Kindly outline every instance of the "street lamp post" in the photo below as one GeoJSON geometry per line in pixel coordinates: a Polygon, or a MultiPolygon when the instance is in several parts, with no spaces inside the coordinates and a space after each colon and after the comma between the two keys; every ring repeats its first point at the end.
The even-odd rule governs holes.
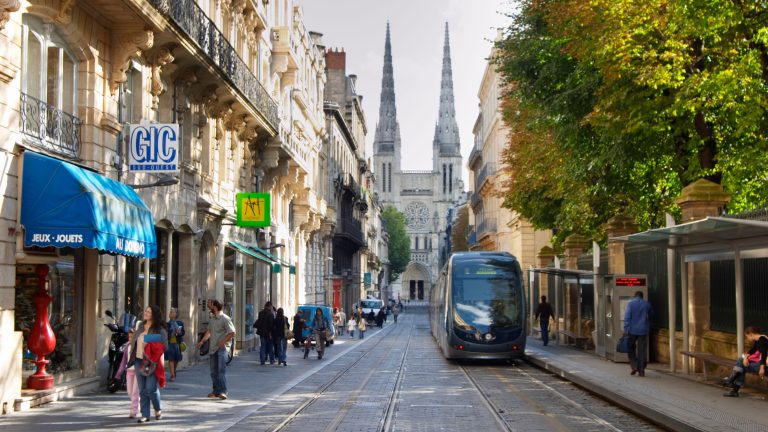
{"type": "MultiPolygon", "coordinates": [[[[269,281],[270,279],[269,290],[269,301],[272,302],[273,300],[273,278],[274,274],[273,267],[274,263],[270,267],[270,276],[269,281]]],[[[279,244],[273,244],[266,248],[266,250],[271,250],[276,248],[283,247],[286,245],[282,243],[277,243],[279,244]]]]}

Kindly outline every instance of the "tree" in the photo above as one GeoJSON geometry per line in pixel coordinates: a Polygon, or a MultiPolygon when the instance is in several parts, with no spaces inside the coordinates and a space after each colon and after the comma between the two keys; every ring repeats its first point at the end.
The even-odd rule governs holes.
{"type": "Polygon", "coordinates": [[[463,205],[458,210],[456,218],[451,231],[451,249],[448,253],[460,252],[469,250],[468,239],[468,230],[469,214],[467,205],[463,205]]]}
{"type": "Polygon", "coordinates": [[[572,231],[599,239],[604,222],[619,211],[634,217],[645,228],[662,225],[664,212],[675,211],[674,199],[684,186],[702,177],[721,184],[734,196],[728,210],[740,211],[763,205],[768,197],[768,72],[768,13],[762,3],[735,1],[650,0],[642,3],[631,0],[523,0],[504,38],[496,46],[495,65],[505,81],[504,120],[513,130],[503,159],[511,177],[506,186],[505,205],[520,212],[537,227],[557,229],[560,240],[572,231]]]}
{"type": "Polygon", "coordinates": [[[382,213],[382,217],[389,235],[388,254],[390,269],[388,278],[390,283],[394,282],[405,270],[410,261],[411,257],[410,241],[406,233],[406,221],[404,215],[394,207],[390,206],[385,208],[382,213]]]}

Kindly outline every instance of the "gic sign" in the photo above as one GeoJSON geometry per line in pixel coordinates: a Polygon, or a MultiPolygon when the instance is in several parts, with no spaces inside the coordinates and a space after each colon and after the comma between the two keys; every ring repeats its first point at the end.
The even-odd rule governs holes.
{"type": "Polygon", "coordinates": [[[130,133],[129,150],[129,171],[152,173],[173,173],[179,171],[179,129],[178,124],[158,124],[143,123],[139,124],[131,124],[129,129],[130,133]]]}
{"type": "Polygon", "coordinates": [[[614,280],[614,286],[646,286],[646,278],[628,277],[616,277],[614,280]]]}
{"type": "Polygon", "coordinates": [[[236,225],[243,227],[266,227],[270,226],[270,194],[266,193],[237,193],[236,198],[237,218],[236,225]]]}

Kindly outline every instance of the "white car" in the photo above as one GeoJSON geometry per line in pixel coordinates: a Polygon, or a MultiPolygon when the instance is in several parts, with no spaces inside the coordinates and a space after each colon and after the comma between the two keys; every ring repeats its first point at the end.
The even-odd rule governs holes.
{"type": "Polygon", "coordinates": [[[383,301],[381,299],[369,298],[367,299],[362,299],[359,304],[367,318],[372,311],[374,316],[382,309],[383,305],[383,301]]]}

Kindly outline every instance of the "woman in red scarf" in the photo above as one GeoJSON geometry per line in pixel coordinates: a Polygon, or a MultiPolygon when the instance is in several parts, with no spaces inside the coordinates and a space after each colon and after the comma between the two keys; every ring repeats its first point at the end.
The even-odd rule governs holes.
{"type": "Polygon", "coordinates": [[[161,356],[168,344],[168,337],[160,307],[153,305],[144,310],[144,321],[139,327],[136,334],[134,350],[136,357],[135,361],[136,375],[140,392],[140,402],[141,416],[138,420],[139,423],[149,422],[150,408],[150,402],[153,406],[155,411],[155,417],[158,421],[162,417],[160,393],[159,389],[165,385],[165,379],[161,356]],[[156,363],[155,368],[151,370],[151,362],[156,363]]]}

